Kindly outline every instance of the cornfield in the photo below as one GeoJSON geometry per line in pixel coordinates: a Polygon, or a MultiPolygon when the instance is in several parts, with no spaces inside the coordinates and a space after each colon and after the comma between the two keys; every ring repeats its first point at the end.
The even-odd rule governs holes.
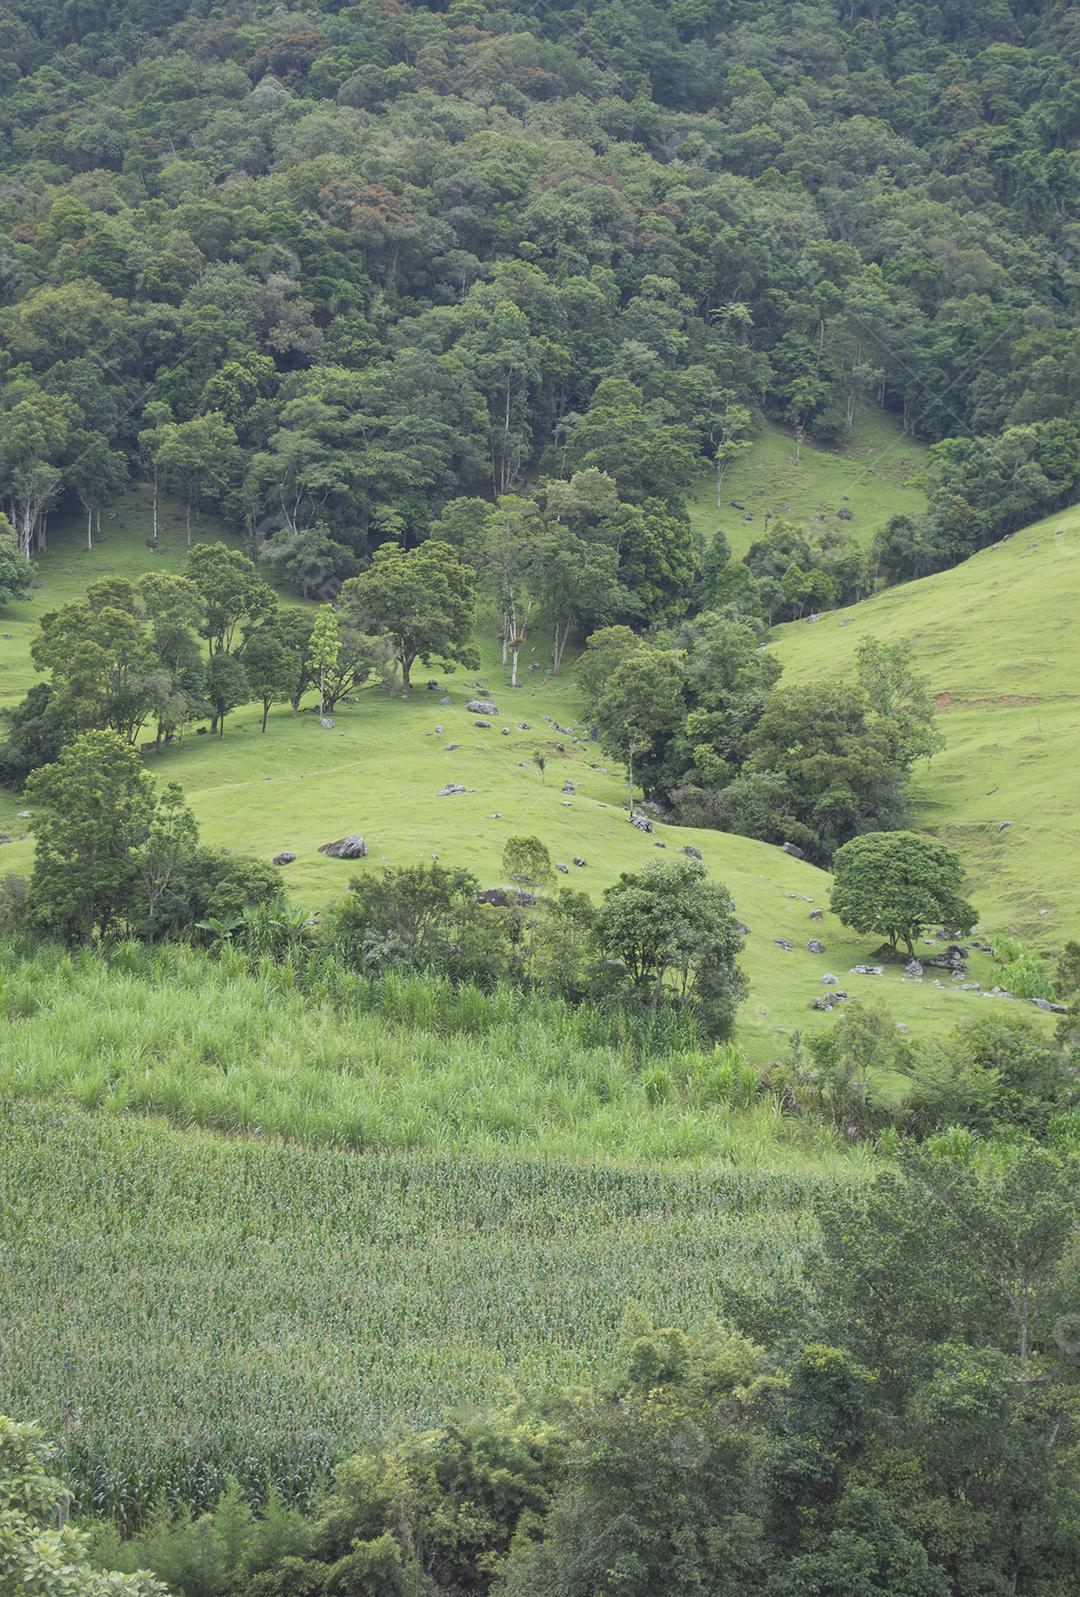
{"type": "Polygon", "coordinates": [[[158,1121],[23,1100],[0,1107],[0,1411],[39,1418],[57,1438],[77,1504],[133,1522],[159,1497],[205,1505],[232,1473],[257,1498],[273,1483],[304,1502],[342,1449],[400,1423],[427,1423],[457,1407],[494,1400],[507,1383],[551,1390],[605,1361],[627,1303],[638,1302],[665,1323],[695,1323],[710,1312],[738,1311],[748,1328],[797,1285],[802,1257],[813,1244],[819,1177],[733,1170],[618,1168],[593,1164],[391,1151],[356,1153],[178,1129],[158,1121]]]}

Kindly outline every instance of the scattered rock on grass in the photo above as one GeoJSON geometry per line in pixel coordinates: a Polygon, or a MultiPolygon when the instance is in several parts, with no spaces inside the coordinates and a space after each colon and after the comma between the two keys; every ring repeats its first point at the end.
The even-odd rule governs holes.
{"type": "Polygon", "coordinates": [[[477,698],[468,700],[466,707],[467,711],[475,715],[486,716],[497,716],[499,707],[490,699],[477,698]]]}
{"type": "Polygon", "coordinates": [[[690,844],[684,846],[682,851],[684,855],[690,858],[701,860],[703,856],[701,850],[690,844]]]}
{"type": "Polygon", "coordinates": [[[883,966],[878,965],[874,966],[870,965],[859,965],[855,967],[851,967],[851,973],[855,974],[879,976],[883,975],[883,966]]]}
{"type": "Polygon", "coordinates": [[[786,951],[792,951],[794,948],[794,943],[789,940],[782,938],[774,938],[773,941],[776,946],[786,951]]]}
{"type": "Polygon", "coordinates": [[[825,952],[825,946],[819,939],[811,939],[806,945],[806,950],[813,954],[821,954],[825,952]]]}
{"type": "Polygon", "coordinates": [[[286,865],[293,862],[296,858],[295,852],[287,851],[283,851],[273,856],[272,863],[278,866],[286,865]]]}
{"type": "Polygon", "coordinates": [[[823,918],[823,911],[819,909],[814,909],[809,912],[808,918],[813,922],[820,922],[823,918]]]}
{"type": "Polygon", "coordinates": [[[436,796],[450,796],[464,793],[466,790],[464,786],[454,783],[446,783],[438,792],[436,796]]]}
{"type": "Polygon", "coordinates": [[[783,851],[793,857],[799,859],[805,859],[805,852],[795,844],[785,841],[781,846],[783,851]]]}
{"type": "Polygon", "coordinates": [[[351,860],[366,857],[367,851],[365,839],[361,836],[354,834],[321,846],[318,851],[330,858],[351,860]]]}

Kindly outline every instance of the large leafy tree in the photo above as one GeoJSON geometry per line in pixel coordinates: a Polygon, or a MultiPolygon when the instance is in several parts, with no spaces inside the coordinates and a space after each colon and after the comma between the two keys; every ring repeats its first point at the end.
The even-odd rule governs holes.
{"type": "Polygon", "coordinates": [[[138,874],[137,853],[147,842],[158,806],[157,794],[137,752],[113,731],[97,730],[82,734],[63,749],[57,761],[30,774],[25,789],[36,847],[29,899],[35,921],[45,929],[73,941],[89,942],[114,930],[132,910],[138,874]]]}
{"type": "Polygon", "coordinates": [[[927,927],[940,925],[964,935],[976,924],[977,912],[963,897],[964,872],[959,856],[939,841],[908,832],[867,833],[848,842],[834,855],[831,906],[842,922],[861,934],[884,935],[893,949],[902,941],[910,958],[914,956],[914,939],[927,927]]]}
{"type": "Polygon", "coordinates": [[[385,635],[391,640],[402,675],[402,691],[407,695],[411,688],[411,670],[416,661],[450,670],[455,664],[478,666],[480,656],[471,640],[475,610],[475,580],[473,571],[450,545],[433,538],[409,552],[389,543],[377,549],[369,569],[343,586],[341,600],[343,611],[364,633],[385,635]]]}
{"type": "Polygon", "coordinates": [[[737,964],[742,938],[726,887],[709,880],[702,862],[689,858],[668,862],[654,861],[637,873],[624,875],[606,891],[593,929],[597,945],[606,958],[622,963],[632,986],[656,1007],[664,996],[695,1000],[709,1029],[721,1034],[730,1029],[738,1001],[745,995],[746,984],[737,964]]]}

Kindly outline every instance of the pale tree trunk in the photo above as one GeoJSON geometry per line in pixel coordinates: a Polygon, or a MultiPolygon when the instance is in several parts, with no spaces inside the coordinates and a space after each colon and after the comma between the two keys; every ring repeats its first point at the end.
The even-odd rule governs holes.
{"type": "Polygon", "coordinates": [[[155,461],[153,466],[152,483],[152,541],[155,549],[158,543],[159,535],[159,488],[158,469],[155,461]]]}
{"type": "Polygon", "coordinates": [[[191,521],[192,503],[189,497],[186,504],[186,547],[190,551],[192,544],[192,532],[191,521]]]}

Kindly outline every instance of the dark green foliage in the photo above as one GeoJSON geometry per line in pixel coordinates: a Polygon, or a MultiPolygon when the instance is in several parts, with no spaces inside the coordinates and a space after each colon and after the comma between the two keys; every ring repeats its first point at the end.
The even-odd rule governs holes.
{"type": "Polygon", "coordinates": [[[894,951],[902,941],[910,958],[914,958],[914,938],[936,924],[962,935],[972,930],[978,914],[962,896],[964,873],[960,859],[945,845],[912,832],[879,832],[852,839],[835,855],[831,907],[843,923],[862,933],[885,936],[894,951]]]}

